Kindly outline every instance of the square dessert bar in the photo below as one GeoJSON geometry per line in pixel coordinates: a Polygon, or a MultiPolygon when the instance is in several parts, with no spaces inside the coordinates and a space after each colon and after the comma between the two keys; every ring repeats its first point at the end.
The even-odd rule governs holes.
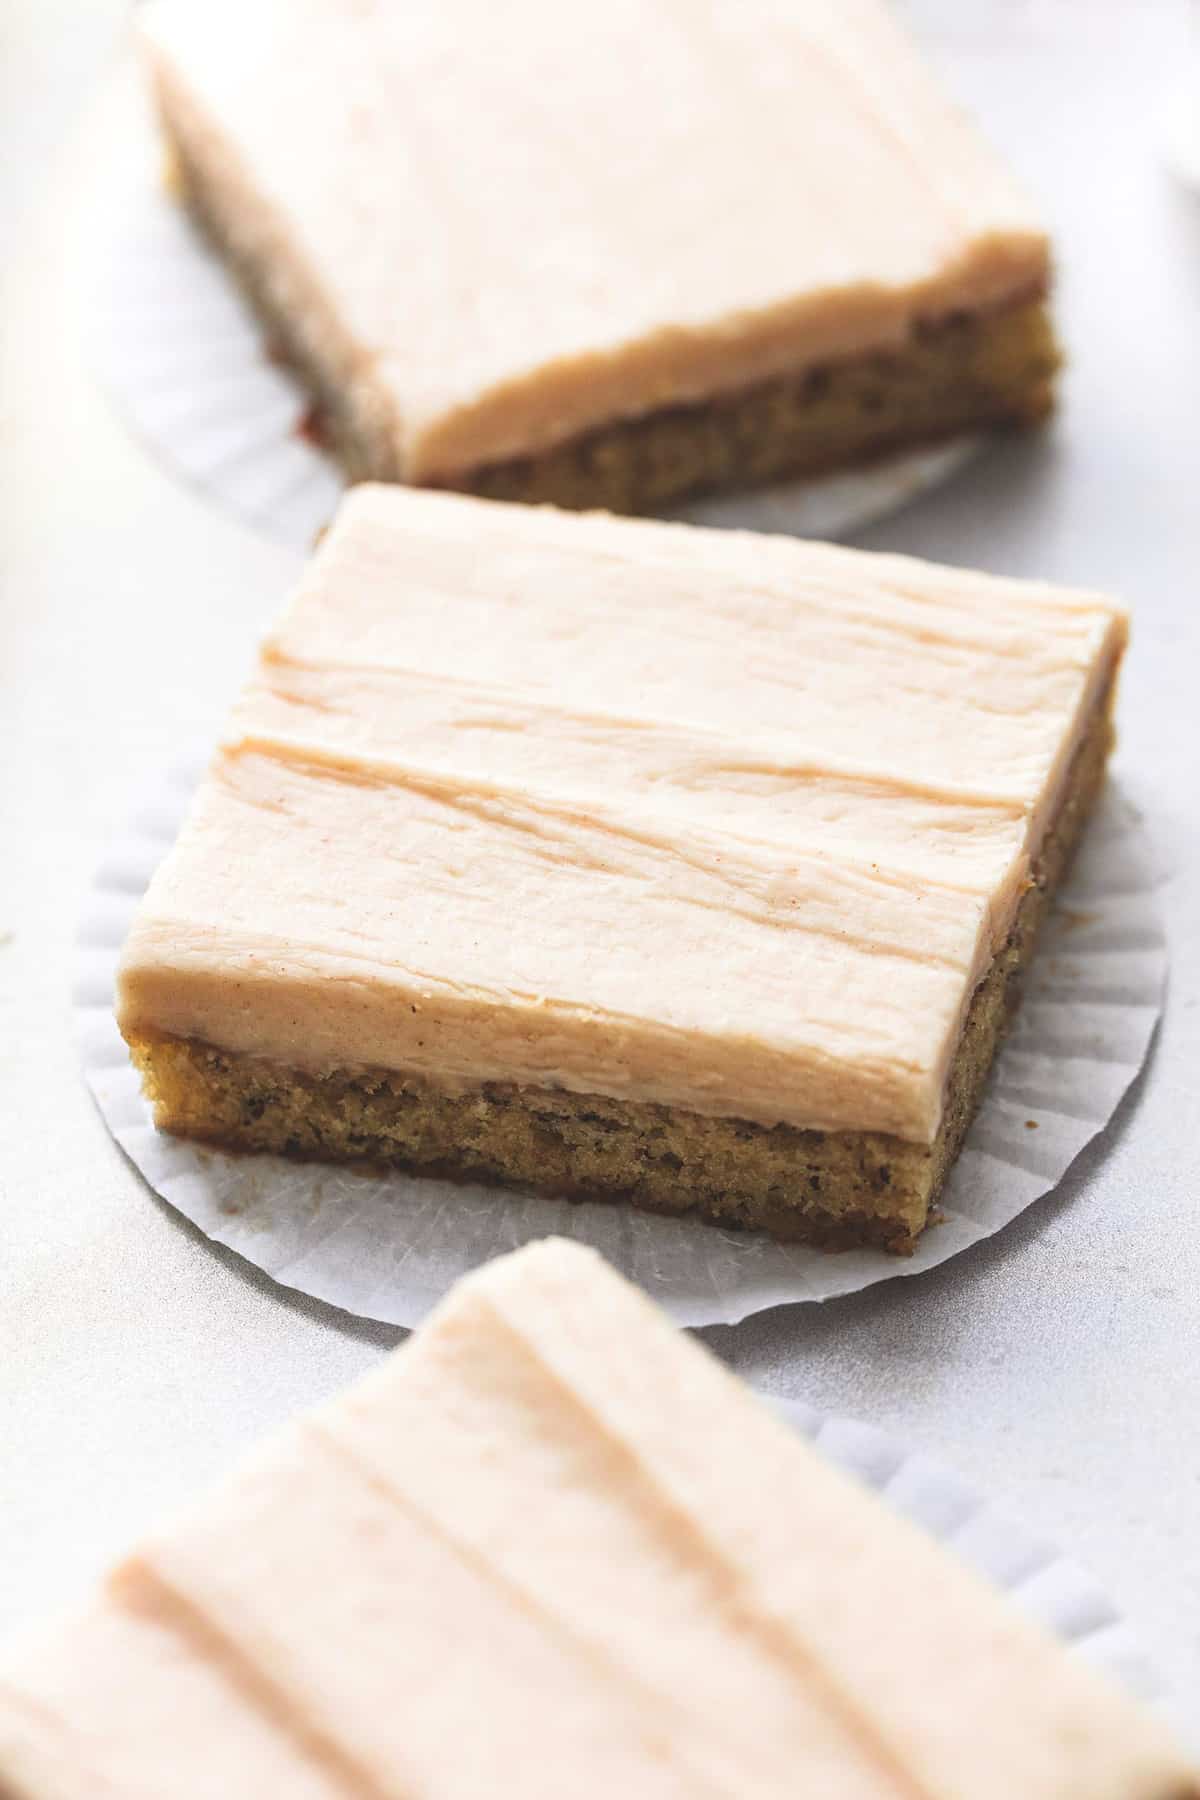
{"type": "Polygon", "coordinates": [[[182,193],[264,317],[272,341],[303,373],[349,474],[576,507],[650,511],[689,493],[832,469],[882,452],[994,424],[1034,422],[1050,409],[1057,352],[1046,309],[1050,259],[1045,234],[987,146],[938,88],[905,35],[877,0],[724,0],[713,6],[613,0],[586,9],[548,0],[371,0],[159,0],[142,27],[148,62],[182,193]]]}
{"type": "Polygon", "coordinates": [[[1156,1721],[900,1516],[831,1465],[588,1251],[551,1240],[499,1261],[462,1281],[418,1335],[349,1391],[280,1432],[221,1487],[132,1551],[77,1616],[0,1652],[0,1790],[18,1800],[545,1800],[1012,1800],[1198,1800],[1197,1774],[1156,1721]]]}
{"type": "Polygon", "coordinates": [[[352,490],[262,654],[182,834],[141,903],[119,970],[119,1017],[162,1129],[236,1148],[404,1165],[764,1227],[781,1238],[912,1248],[972,1115],[1044,911],[1102,780],[1125,616],[1105,598],[816,544],[368,485],[352,490]]]}

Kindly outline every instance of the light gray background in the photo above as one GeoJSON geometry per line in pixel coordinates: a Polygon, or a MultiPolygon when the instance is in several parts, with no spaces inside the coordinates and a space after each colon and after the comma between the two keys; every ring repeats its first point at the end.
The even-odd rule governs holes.
{"type": "MultiPolygon", "coordinates": [[[[762,1386],[875,1422],[942,1457],[1088,1563],[1133,1615],[1177,1689],[1180,1717],[1200,1716],[1200,1238],[1196,1226],[1200,1080],[1200,202],[1174,180],[1163,156],[1165,118],[1186,53],[1183,8],[1161,0],[1089,5],[1083,0],[923,0],[909,9],[949,75],[1040,196],[1061,244],[1061,317],[1073,357],[1062,422],[1043,441],[1002,446],[865,542],[1116,589],[1137,609],[1118,768],[1146,815],[1165,868],[1174,965],[1167,1015],[1148,1074],[1110,1131],[1059,1191],[997,1240],[939,1272],[818,1309],[793,1309],[708,1335],[714,1349],[762,1386]]],[[[92,380],[85,327],[129,98],[110,77],[60,149],[54,146],[120,32],[118,0],[0,0],[0,220],[5,226],[0,466],[0,1626],[69,1598],[105,1557],[274,1423],[366,1369],[397,1337],[285,1294],[208,1244],[148,1195],[105,1133],[79,1081],[69,1034],[70,942],[89,872],[151,770],[212,729],[295,565],[285,552],[225,519],[156,470],[124,432],[92,380]]]]}

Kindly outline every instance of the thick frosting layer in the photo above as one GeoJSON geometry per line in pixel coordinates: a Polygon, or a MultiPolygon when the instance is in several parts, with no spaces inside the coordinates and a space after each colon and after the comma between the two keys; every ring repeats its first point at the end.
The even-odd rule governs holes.
{"type": "Polygon", "coordinates": [[[881,1130],[926,1143],[938,1130],[946,1075],[973,986],[1007,932],[1073,747],[1111,678],[1126,634],[1122,613],[1106,599],[787,540],[365,487],[354,489],[264,652],[189,822],[140,907],[119,974],[119,1021],[127,1034],[175,1034],[313,1069],[361,1065],[427,1072],[448,1083],[513,1080],[657,1101],[772,1124],[881,1130]]]}
{"type": "Polygon", "coordinates": [[[586,14],[552,0],[440,0],[436,5],[377,0],[160,1],[145,29],[168,113],[237,221],[236,237],[317,361],[355,394],[408,480],[452,479],[479,464],[548,447],[608,421],[711,395],[827,358],[902,343],[917,317],[1002,304],[1046,285],[1046,238],[992,153],[931,79],[910,43],[877,0],[744,0],[707,6],[610,0],[586,14]]]}
{"type": "Polygon", "coordinates": [[[400,1800],[630,1795],[631,1800],[792,1800],[797,1793],[879,1800],[1196,1800],[1195,1778],[1154,1723],[902,1520],[826,1463],[587,1250],[551,1241],[491,1265],[461,1284],[416,1339],[351,1391],[275,1440],[240,1476],[133,1555],[82,1621],[0,1670],[0,1771],[29,1800],[60,1795],[393,1796],[400,1800]]]}

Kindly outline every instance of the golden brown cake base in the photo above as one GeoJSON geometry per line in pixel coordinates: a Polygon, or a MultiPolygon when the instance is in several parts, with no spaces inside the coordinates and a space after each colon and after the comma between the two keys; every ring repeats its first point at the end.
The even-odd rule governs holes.
{"type": "Polygon", "coordinates": [[[493,1082],[466,1093],[447,1091],[427,1077],[378,1069],[340,1069],[317,1075],[191,1040],[137,1036],[130,1044],[159,1128],[226,1147],[332,1161],[409,1167],[455,1178],[499,1182],[576,1198],[620,1199],[657,1212],[694,1213],[724,1225],[763,1228],[776,1238],[831,1247],[878,1245],[901,1254],[913,1250],[978,1104],[996,1050],[1020,993],[1042,918],[1069,862],[1102,781],[1112,735],[1108,703],[1099,709],[1072,763],[1059,807],[1008,939],[973,996],[950,1078],[943,1128],[931,1148],[876,1132],[822,1132],[702,1115],[681,1108],[493,1082]]]}
{"type": "Polygon", "coordinates": [[[921,321],[904,347],[830,362],[701,403],[656,411],[640,419],[620,421],[541,455],[485,466],[455,486],[492,499],[553,503],[564,508],[643,512],[708,492],[749,487],[788,477],[821,475],[983,428],[1032,425],[1052,411],[1054,377],[1060,359],[1046,303],[1039,298],[994,311],[921,321]]]}
{"type": "MultiPolygon", "coordinates": [[[[906,345],[810,366],[739,391],[617,422],[538,454],[490,464],[436,484],[496,499],[633,513],[654,510],[705,492],[749,487],[793,475],[821,475],[899,451],[985,428],[1034,425],[1051,411],[1060,356],[1044,295],[1037,292],[990,311],[957,313],[918,321],[906,345]]],[[[302,306],[279,304],[277,279],[263,264],[235,204],[208,179],[171,114],[172,184],[229,265],[269,334],[273,350],[296,369],[313,393],[313,429],[338,458],[350,480],[400,481],[397,440],[371,395],[340,378],[305,331],[302,306]]]]}

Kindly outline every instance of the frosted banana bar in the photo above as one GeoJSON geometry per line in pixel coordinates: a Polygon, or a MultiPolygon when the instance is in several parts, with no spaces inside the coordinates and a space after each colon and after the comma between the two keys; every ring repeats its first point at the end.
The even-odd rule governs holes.
{"type": "Polygon", "coordinates": [[[1043,228],[993,152],[939,88],[906,35],[878,0],[750,0],[695,7],[612,0],[586,14],[552,0],[440,0],[436,6],[397,0],[162,0],[139,15],[148,69],[182,193],[264,317],[273,344],[302,371],[350,475],[464,489],[502,498],[645,512],[695,492],[832,469],[890,450],[993,424],[1034,422],[1050,409],[1058,353],[1046,306],[1051,260],[1043,228]]]}
{"type": "Polygon", "coordinates": [[[793,1800],[797,1793],[882,1800],[1197,1800],[1197,1776],[1157,1723],[921,1533],[829,1464],[589,1251],[551,1240],[494,1263],[461,1282],[417,1336],[348,1392],[275,1436],[234,1477],[133,1551],[76,1617],[0,1652],[0,1789],[18,1800],[258,1800],[269,1794],[296,1800],[458,1800],[627,1795],[636,1800],[793,1800]]]}
{"type": "Polygon", "coordinates": [[[969,1123],[1050,898],[1102,780],[1125,614],[1105,597],[796,541],[366,485],[351,493],[262,653],[183,832],[140,906],[119,967],[118,1016],[163,1129],[236,1148],[419,1168],[702,1215],[812,1242],[912,1248],[969,1123]]]}

